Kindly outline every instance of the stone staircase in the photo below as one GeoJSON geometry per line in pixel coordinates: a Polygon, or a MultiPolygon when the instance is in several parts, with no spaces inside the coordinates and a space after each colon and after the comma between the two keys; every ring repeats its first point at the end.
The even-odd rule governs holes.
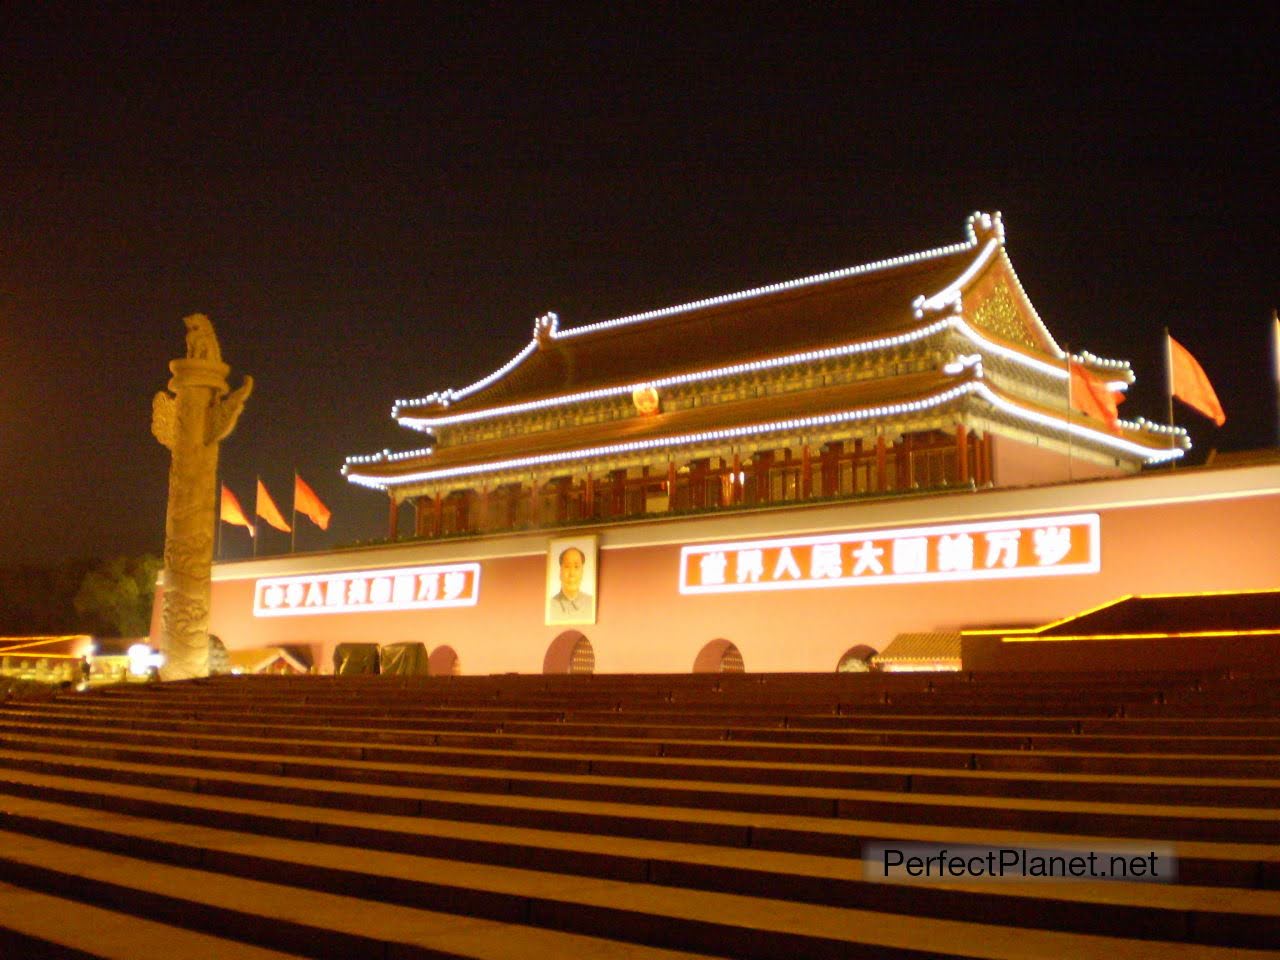
{"type": "Polygon", "coordinates": [[[232,677],[200,682],[123,686],[0,707],[0,957],[601,957],[1263,957],[1280,945],[1280,686],[1267,675],[1136,674],[1110,677],[941,674],[744,675],[544,677],[232,677]],[[906,843],[1011,848],[1168,851],[1176,857],[1177,882],[952,879],[881,882],[873,845],[906,843]]]}

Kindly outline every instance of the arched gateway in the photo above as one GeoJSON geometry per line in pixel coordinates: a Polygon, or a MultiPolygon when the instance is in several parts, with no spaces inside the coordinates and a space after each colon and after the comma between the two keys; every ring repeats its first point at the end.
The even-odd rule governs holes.
{"type": "Polygon", "coordinates": [[[693,673],[743,673],[745,669],[743,657],[736,645],[726,639],[721,638],[710,641],[699,652],[693,664],[693,673]]]}
{"type": "Polygon", "coordinates": [[[585,635],[575,630],[567,630],[558,635],[549,646],[544,658],[543,674],[552,674],[590,675],[594,673],[595,659],[593,647],[585,635]]]}

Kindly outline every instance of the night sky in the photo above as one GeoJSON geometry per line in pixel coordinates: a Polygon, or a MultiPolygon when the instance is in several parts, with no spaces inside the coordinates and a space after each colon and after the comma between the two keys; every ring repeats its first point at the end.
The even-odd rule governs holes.
{"type": "MultiPolygon", "coordinates": [[[[1161,331],[1166,325],[1204,364],[1230,419],[1221,431],[1184,406],[1176,414],[1203,455],[1275,443],[1276,416],[1269,350],[1270,310],[1280,302],[1277,31],[1270,19],[1233,19],[1214,6],[1180,19],[1159,5],[1125,19],[1112,7],[953,5],[840,6],[812,19],[784,8],[676,21],[638,7],[536,20],[503,8],[461,5],[432,21],[379,4],[345,22],[303,13],[203,16],[176,3],[165,15],[87,10],[4,19],[0,104],[0,564],[161,550],[169,453],[150,436],[150,401],[183,351],[183,315],[211,315],[235,384],[248,372],[258,384],[236,431],[221,447],[222,475],[251,511],[254,475],[261,475],[287,513],[295,466],[336,514],[327,534],[301,521],[300,550],[384,536],[386,499],[339,476],[346,455],[422,446],[422,437],[389,420],[392,401],[467,383],[497,367],[529,341],[535,316],[552,309],[570,326],[959,241],[971,210],[1003,211],[1012,261],[1050,330],[1073,349],[1131,361],[1139,378],[1121,413],[1165,419],[1161,331]]],[[[225,556],[247,555],[248,535],[225,527],[225,556]]],[[[288,536],[265,531],[263,553],[287,551],[288,536]]]]}

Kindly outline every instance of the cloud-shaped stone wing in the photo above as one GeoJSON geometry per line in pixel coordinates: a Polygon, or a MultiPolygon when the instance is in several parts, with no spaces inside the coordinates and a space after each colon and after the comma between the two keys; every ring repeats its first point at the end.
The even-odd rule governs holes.
{"type": "Polygon", "coordinates": [[[252,377],[246,375],[242,386],[230,394],[214,407],[211,413],[209,423],[208,443],[218,443],[232,432],[241,413],[245,402],[252,392],[254,382],[252,377]]]}
{"type": "Polygon", "coordinates": [[[171,451],[174,445],[176,426],[176,402],[175,397],[161,390],[154,395],[153,403],[151,429],[153,434],[159,442],[171,451]]]}

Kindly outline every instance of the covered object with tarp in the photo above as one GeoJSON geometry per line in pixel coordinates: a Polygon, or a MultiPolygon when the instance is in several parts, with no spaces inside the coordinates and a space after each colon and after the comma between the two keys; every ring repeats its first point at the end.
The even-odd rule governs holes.
{"type": "Polygon", "coordinates": [[[379,646],[374,643],[341,643],[334,649],[334,673],[338,675],[355,674],[379,674],[379,646]]]}
{"type": "Polygon", "coordinates": [[[389,643],[380,648],[380,672],[384,674],[405,675],[419,675],[424,676],[429,674],[428,653],[424,644],[420,642],[389,643]]]}

